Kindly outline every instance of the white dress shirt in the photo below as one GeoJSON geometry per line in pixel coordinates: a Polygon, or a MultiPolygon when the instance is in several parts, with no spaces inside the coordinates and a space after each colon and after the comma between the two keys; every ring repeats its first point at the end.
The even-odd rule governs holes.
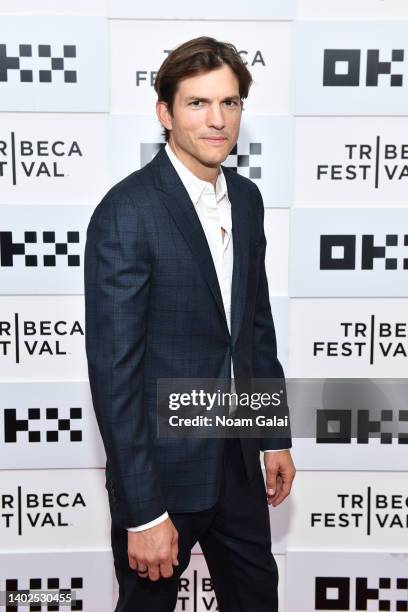
{"type": "MultiPolygon", "coordinates": [[[[194,206],[204,231],[210,249],[220,288],[229,331],[231,332],[231,293],[233,266],[233,246],[232,227],[231,204],[228,198],[227,186],[225,178],[221,168],[217,177],[215,189],[211,183],[200,179],[193,174],[178,158],[167,143],[165,150],[185,187],[194,206]]],[[[141,531],[154,526],[168,518],[168,513],[166,512],[148,523],[136,527],[128,528],[129,531],[141,531]]],[[[231,379],[234,375],[232,359],[231,360],[231,379]]],[[[270,452],[278,449],[271,449],[263,452],[270,452]]]]}

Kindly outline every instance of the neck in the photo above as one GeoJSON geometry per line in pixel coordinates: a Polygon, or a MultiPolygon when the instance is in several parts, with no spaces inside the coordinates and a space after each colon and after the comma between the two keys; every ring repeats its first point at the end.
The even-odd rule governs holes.
{"type": "Polygon", "coordinates": [[[188,154],[179,147],[170,139],[168,143],[173,152],[177,157],[195,176],[201,180],[209,182],[215,187],[217,179],[220,169],[220,165],[218,164],[214,166],[206,166],[197,159],[188,154]]]}

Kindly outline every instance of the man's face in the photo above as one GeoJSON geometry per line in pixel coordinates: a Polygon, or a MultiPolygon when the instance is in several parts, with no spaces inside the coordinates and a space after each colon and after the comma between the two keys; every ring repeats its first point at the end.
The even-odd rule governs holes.
{"type": "Polygon", "coordinates": [[[239,92],[239,84],[236,76],[229,66],[225,64],[219,68],[184,79],[179,84],[175,95],[172,116],[166,110],[161,117],[162,122],[170,131],[170,144],[180,158],[188,167],[197,169],[197,166],[216,167],[226,159],[238,138],[242,110],[239,92]]]}

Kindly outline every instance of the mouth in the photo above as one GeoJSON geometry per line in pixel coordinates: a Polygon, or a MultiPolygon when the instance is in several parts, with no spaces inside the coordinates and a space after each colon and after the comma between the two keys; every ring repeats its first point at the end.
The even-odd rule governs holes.
{"type": "Polygon", "coordinates": [[[227,138],[225,137],[213,136],[215,137],[203,137],[202,139],[209,143],[210,144],[216,145],[220,145],[224,144],[227,140],[227,138]]]}

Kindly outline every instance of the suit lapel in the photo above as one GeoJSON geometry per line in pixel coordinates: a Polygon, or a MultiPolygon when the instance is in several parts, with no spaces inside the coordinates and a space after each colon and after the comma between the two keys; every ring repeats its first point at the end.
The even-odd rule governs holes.
{"type": "MultiPolygon", "coordinates": [[[[210,289],[224,322],[227,334],[229,332],[219,284],[210,249],[201,223],[194,206],[182,182],[167,155],[163,147],[152,162],[153,169],[156,165],[159,171],[159,179],[157,185],[163,193],[163,202],[190,248],[210,289]]],[[[223,168],[227,183],[228,195],[231,205],[234,261],[231,294],[231,337],[233,344],[237,340],[242,322],[244,309],[248,274],[249,250],[249,236],[250,220],[247,212],[249,208],[243,200],[234,173],[229,170],[223,168]]]]}
{"type": "Polygon", "coordinates": [[[163,202],[190,248],[210,289],[225,324],[226,330],[229,335],[228,326],[217,276],[212,257],[204,231],[194,206],[182,182],[163,148],[158,154],[155,159],[159,164],[161,188],[163,192],[163,202]]]}
{"type": "Polygon", "coordinates": [[[231,296],[231,333],[232,343],[234,344],[238,337],[242,322],[245,305],[249,260],[249,247],[250,221],[248,213],[249,207],[243,199],[242,193],[237,183],[235,174],[230,170],[223,168],[227,183],[228,195],[231,205],[233,244],[233,251],[234,257],[231,296]]]}

